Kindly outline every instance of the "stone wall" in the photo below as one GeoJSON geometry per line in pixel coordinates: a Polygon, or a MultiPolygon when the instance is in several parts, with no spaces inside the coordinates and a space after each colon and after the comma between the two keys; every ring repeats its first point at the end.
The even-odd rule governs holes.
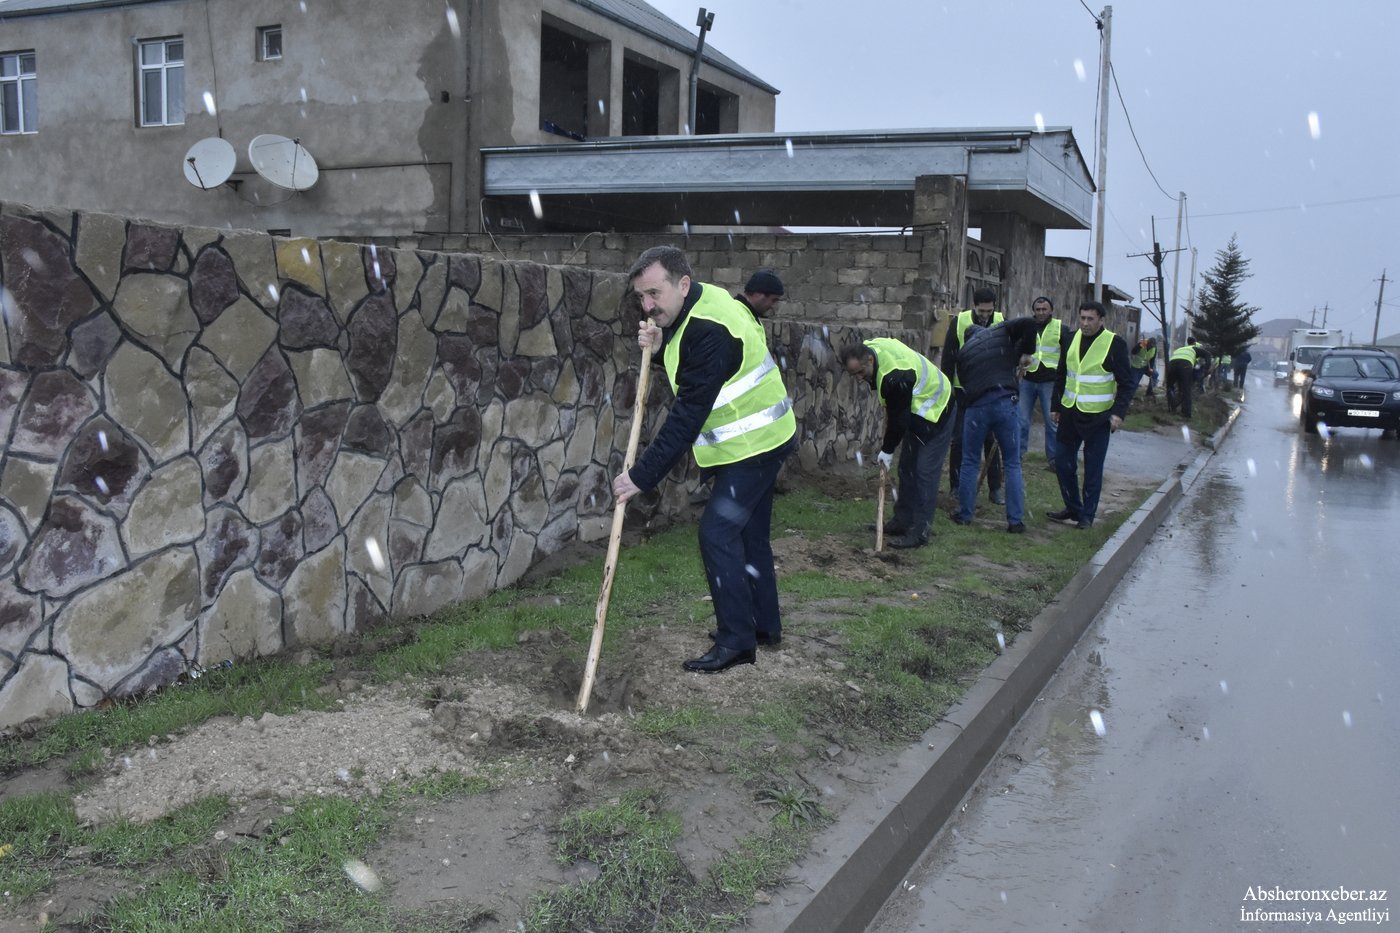
{"type": "Polygon", "coordinates": [[[384,245],[465,251],[540,262],[623,272],[648,247],[665,243],[685,248],[699,280],[719,285],[731,293],[739,291],[755,268],[773,268],[785,283],[786,297],[773,314],[775,319],[922,331],[932,323],[928,301],[925,238],[921,233],[891,234],[708,234],[614,233],[504,235],[495,233],[389,239],[384,245]]]}
{"type": "MultiPolygon", "coordinates": [[[[264,655],[354,632],[385,616],[413,617],[515,582],[536,561],[573,541],[606,537],[611,509],[610,478],[622,459],[636,391],[636,312],[622,274],[444,253],[281,238],[245,231],[165,227],[111,216],[0,206],[0,728],[169,684],[191,665],[264,655]]],[[[876,443],[880,421],[873,393],[840,375],[832,350],[861,333],[779,319],[768,334],[796,404],[805,467],[831,466],[876,443]]],[[[645,518],[684,510],[688,467],[678,467],[667,484],[634,507],[645,518]]],[[[658,426],[671,395],[664,379],[652,379],[645,437],[658,426]]]]}

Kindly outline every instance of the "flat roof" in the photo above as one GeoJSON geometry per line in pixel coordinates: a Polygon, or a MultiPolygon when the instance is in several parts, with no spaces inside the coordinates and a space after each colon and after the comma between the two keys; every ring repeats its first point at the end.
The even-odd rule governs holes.
{"type": "Polygon", "coordinates": [[[915,178],[926,175],[957,175],[967,178],[970,226],[977,226],[978,213],[1014,212],[1048,229],[1090,229],[1094,186],[1071,129],[1014,127],[611,138],[581,142],[483,149],[483,195],[494,200],[520,202],[535,195],[555,226],[570,229],[624,229],[631,225],[857,226],[900,227],[912,222],[915,178]]]}

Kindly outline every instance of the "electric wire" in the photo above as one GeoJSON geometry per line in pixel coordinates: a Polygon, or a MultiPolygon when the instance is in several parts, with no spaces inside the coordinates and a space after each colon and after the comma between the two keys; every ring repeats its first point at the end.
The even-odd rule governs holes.
{"type": "Polygon", "coordinates": [[[1336,206],[1396,199],[1400,199],[1400,193],[1387,194],[1328,201],[1321,201],[1284,206],[1221,212],[1204,213],[1196,216],[1201,218],[1237,216],[1265,213],[1289,211],[1305,211],[1315,207],[1336,206]]]}
{"type": "Polygon", "coordinates": [[[1154,183],[1165,196],[1172,200],[1178,200],[1174,196],[1167,192],[1155,175],[1150,166],[1136,133],[1116,76],[1116,70],[1110,62],[1109,69],[1113,85],[1119,99],[1129,130],[1143,163],[1154,183]]]}

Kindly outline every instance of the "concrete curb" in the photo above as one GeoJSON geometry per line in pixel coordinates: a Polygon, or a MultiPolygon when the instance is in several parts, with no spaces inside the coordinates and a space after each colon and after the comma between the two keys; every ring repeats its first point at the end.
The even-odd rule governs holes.
{"type": "Polygon", "coordinates": [[[1232,429],[1242,410],[1242,404],[1230,402],[1231,411],[1225,423],[1212,435],[1203,441],[1204,445],[1212,451],[1217,450],[1232,429]]]}
{"type": "Polygon", "coordinates": [[[1206,465],[1238,414],[1239,408],[1211,439],[1211,447],[1176,465],[1173,476],[1160,485],[1002,655],[991,664],[941,722],[900,755],[880,784],[882,792],[851,803],[836,825],[820,835],[787,888],[806,888],[812,895],[784,898],[780,892],[771,904],[750,913],[749,929],[790,933],[829,933],[863,930],[968,793],[1009,734],[1094,619],[1160,525],[1206,465]]]}

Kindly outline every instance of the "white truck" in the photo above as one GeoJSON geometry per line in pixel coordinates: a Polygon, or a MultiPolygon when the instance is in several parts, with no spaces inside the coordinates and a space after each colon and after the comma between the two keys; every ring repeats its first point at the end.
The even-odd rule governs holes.
{"type": "Polygon", "coordinates": [[[1344,341],[1342,329],[1323,329],[1299,328],[1291,331],[1288,345],[1289,385],[1294,388],[1300,388],[1317,359],[1324,350],[1342,346],[1344,341]]]}

